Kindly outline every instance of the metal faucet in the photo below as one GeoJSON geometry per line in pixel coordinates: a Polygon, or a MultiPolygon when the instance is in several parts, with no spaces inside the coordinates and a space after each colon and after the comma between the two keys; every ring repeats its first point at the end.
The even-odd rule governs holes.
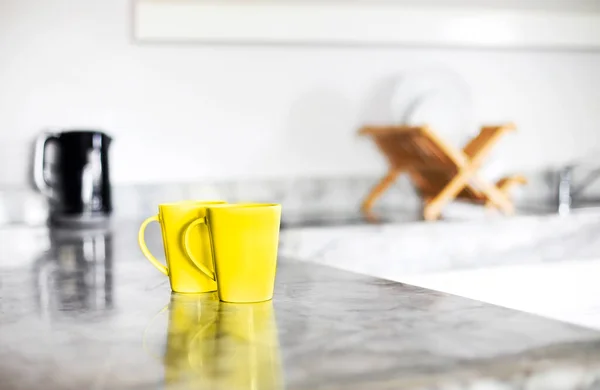
{"type": "Polygon", "coordinates": [[[559,215],[567,215],[570,213],[572,204],[572,196],[571,192],[572,188],[572,178],[573,166],[568,166],[559,171],[558,198],[558,211],[559,215]]]}
{"type": "Polygon", "coordinates": [[[574,189],[573,180],[573,171],[576,166],[568,165],[559,172],[559,181],[557,194],[558,212],[561,215],[568,215],[571,211],[574,202],[579,195],[590,185],[596,180],[600,178],[600,168],[593,170],[585,178],[580,186],[574,189]]]}

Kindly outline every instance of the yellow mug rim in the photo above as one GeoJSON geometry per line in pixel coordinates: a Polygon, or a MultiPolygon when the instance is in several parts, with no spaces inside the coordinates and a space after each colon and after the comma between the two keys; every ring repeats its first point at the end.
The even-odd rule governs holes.
{"type": "Polygon", "coordinates": [[[265,207],[263,208],[274,207],[280,207],[281,205],[282,204],[272,203],[225,203],[223,204],[212,204],[206,207],[209,208],[235,208],[237,207],[242,208],[265,207]]]}
{"type": "Polygon", "coordinates": [[[227,202],[224,200],[181,200],[183,201],[172,202],[162,203],[158,204],[158,208],[165,207],[174,207],[182,205],[193,204],[224,204],[227,202]]]}

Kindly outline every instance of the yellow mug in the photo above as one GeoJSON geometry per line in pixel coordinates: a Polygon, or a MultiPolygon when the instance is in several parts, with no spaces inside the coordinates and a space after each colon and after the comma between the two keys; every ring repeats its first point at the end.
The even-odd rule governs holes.
{"type": "Polygon", "coordinates": [[[159,211],[158,215],[150,217],[143,222],[138,232],[138,243],[145,257],[160,271],[169,277],[172,291],[183,293],[199,293],[217,290],[212,259],[211,248],[207,227],[198,226],[198,234],[184,241],[183,232],[191,222],[206,216],[206,206],[223,204],[227,202],[218,200],[216,201],[186,201],[159,205],[159,211]],[[145,228],[152,222],[159,222],[161,229],[166,260],[166,267],[152,255],[145,242],[145,228]]]}
{"type": "Polygon", "coordinates": [[[206,205],[206,218],[200,218],[190,224],[185,231],[186,242],[195,227],[207,224],[212,244],[212,253],[219,297],[221,301],[239,303],[260,302],[272,299],[275,279],[281,214],[281,204],[221,204],[219,205],[206,205]]]}

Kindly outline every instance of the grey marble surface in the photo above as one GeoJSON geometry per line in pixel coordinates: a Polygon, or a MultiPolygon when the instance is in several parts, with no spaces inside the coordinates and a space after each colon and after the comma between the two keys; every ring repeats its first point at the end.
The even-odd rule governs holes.
{"type": "Polygon", "coordinates": [[[535,215],[506,218],[481,218],[468,221],[448,220],[435,223],[411,222],[376,225],[362,225],[327,227],[293,227],[282,231],[280,254],[299,260],[326,265],[373,276],[400,281],[408,275],[435,273],[498,266],[550,263],[575,260],[600,259],[600,213],[596,211],[578,212],[565,217],[554,215],[535,215]]]}
{"type": "MultiPolygon", "coordinates": [[[[136,224],[116,223],[113,231],[68,234],[42,229],[0,229],[0,389],[190,389],[600,389],[600,332],[438,292],[312,264],[280,259],[274,301],[266,304],[238,305],[219,303],[213,294],[172,296],[167,280],[143,258],[136,245],[136,224]]],[[[159,230],[149,230],[151,249],[160,251],[159,230]]]]}
{"type": "MultiPolygon", "coordinates": [[[[322,213],[335,213],[346,219],[348,215],[357,216],[362,200],[372,186],[380,180],[380,174],[375,175],[363,175],[293,178],[217,181],[209,181],[182,183],[126,184],[115,184],[112,189],[112,194],[115,218],[130,219],[143,218],[154,213],[158,204],[188,199],[225,199],[231,202],[250,201],[255,202],[282,203],[286,211],[285,218],[289,218],[292,223],[301,219],[313,219],[310,214],[319,218],[322,213]]],[[[39,225],[43,224],[48,214],[48,203],[40,193],[29,188],[0,188],[0,225],[15,224],[39,225]]],[[[419,203],[414,191],[406,178],[402,178],[383,196],[377,202],[377,210],[418,210],[419,203]]]]}
{"type": "MultiPolygon", "coordinates": [[[[120,219],[142,218],[156,212],[156,204],[186,199],[225,199],[231,202],[254,201],[284,204],[284,222],[294,226],[310,224],[315,225],[347,223],[355,223],[362,220],[358,212],[362,201],[387,170],[382,166],[381,172],[373,174],[315,177],[302,177],[223,181],[207,180],[183,183],[115,184],[112,193],[115,216],[120,219]]],[[[26,187],[8,188],[1,187],[0,192],[0,226],[10,224],[42,225],[48,214],[48,205],[44,197],[38,192],[26,187]]],[[[511,195],[518,207],[518,213],[523,215],[556,213],[557,174],[552,170],[548,172],[524,172],[529,183],[514,190],[511,195]]],[[[401,175],[394,185],[377,200],[374,211],[385,220],[400,221],[413,220],[419,216],[420,201],[406,175],[401,175]]],[[[580,197],[588,198],[590,205],[600,206],[600,181],[593,182],[575,202],[580,203],[580,197]]],[[[583,182],[588,172],[580,167],[574,173],[576,185],[583,182]]],[[[453,214],[449,216],[465,220],[471,217],[453,214]]],[[[448,208],[444,208],[444,217],[448,217],[448,208]]],[[[492,182],[500,177],[488,177],[492,182]]]]}

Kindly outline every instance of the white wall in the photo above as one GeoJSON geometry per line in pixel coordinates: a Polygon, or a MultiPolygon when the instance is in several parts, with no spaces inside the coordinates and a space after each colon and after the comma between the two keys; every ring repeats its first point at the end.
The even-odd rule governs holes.
{"type": "Polygon", "coordinates": [[[592,153],[600,142],[600,53],[492,51],[366,47],[140,45],[131,41],[131,5],[125,0],[0,0],[0,185],[25,185],[31,141],[45,127],[102,127],[116,137],[112,156],[114,182],[192,181],[206,179],[379,173],[385,166],[370,143],[354,135],[365,118],[365,107],[376,88],[408,67],[436,64],[453,68],[471,85],[478,120],[488,122],[512,120],[520,127],[517,135],[505,139],[498,154],[505,170],[533,170],[592,153]]]}

